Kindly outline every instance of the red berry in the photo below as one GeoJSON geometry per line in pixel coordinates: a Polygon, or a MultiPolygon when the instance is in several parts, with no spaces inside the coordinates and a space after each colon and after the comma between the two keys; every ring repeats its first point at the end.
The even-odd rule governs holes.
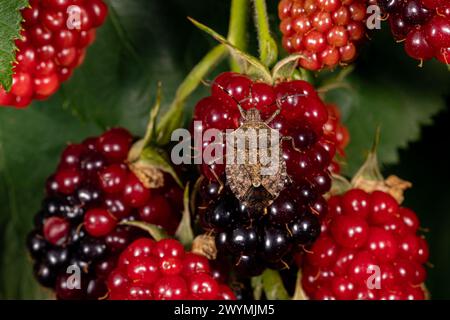
{"type": "Polygon", "coordinates": [[[144,206],[150,198],[150,190],[145,187],[140,181],[133,173],[129,173],[127,178],[123,192],[123,197],[124,201],[132,207],[136,208],[144,206]]]}
{"type": "Polygon", "coordinates": [[[353,215],[358,216],[365,219],[369,213],[370,209],[369,204],[370,198],[368,194],[364,191],[359,189],[350,189],[342,198],[342,207],[346,215],[353,215]]]}
{"type": "Polygon", "coordinates": [[[183,274],[188,277],[192,276],[193,274],[200,273],[208,273],[211,271],[209,266],[208,259],[202,256],[196,254],[190,253],[186,253],[184,260],[183,274]]]}
{"type": "Polygon", "coordinates": [[[390,195],[386,193],[379,191],[374,191],[371,195],[371,210],[369,216],[370,221],[375,224],[384,224],[389,222],[397,215],[399,211],[399,207],[395,199],[390,195]]]}
{"type": "Polygon", "coordinates": [[[127,300],[151,300],[153,296],[152,292],[149,286],[148,286],[144,283],[134,283],[129,286],[129,288],[128,286],[124,292],[125,294],[123,298],[127,300]]]}
{"type": "Polygon", "coordinates": [[[140,238],[131,243],[121,254],[119,260],[119,266],[126,266],[130,264],[132,260],[139,258],[145,257],[149,257],[154,251],[155,245],[155,241],[151,239],[145,238],[140,238]]]}
{"type": "Polygon", "coordinates": [[[219,287],[216,281],[210,276],[204,273],[197,273],[190,277],[189,285],[189,289],[192,295],[198,299],[202,299],[209,300],[217,298],[219,291],[219,287]]]}
{"type": "Polygon", "coordinates": [[[352,61],[356,55],[356,46],[364,37],[365,33],[366,3],[361,0],[350,1],[332,0],[308,0],[304,1],[286,0],[279,3],[280,29],[283,35],[283,46],[290,53],[299,53],[307,57],[300,60],[300,65],[310,70],[317,70],[327,67],[332,68],[339,64],[352,61]]]}
{"type": "Polygon", "coordinates": [[[147,284],[151,284],[155,282],[159,277],[159,267],[158,260],[153,257],[142,257],[131,261],[127,266],[127,274],[128,278],[135,282],[138,281],[147,284]]]}
{"type": "Polygon", "coordinates": [[[178,276],[165,276],[157,281],[154,285],[153,292],[153,296],[155,300],[179,300],[186,299],[187,295],[188,295],[188,291],[186,283],[184,279],[178,276]]]}
{"type": "Polygon", "coordinates": [[[126,130],[121,128],[115,128],[109,130],[100,136],[97,143],[97,148],[109,161],[114,162],[123,162],[127,157],[130,146],[132,141],[132,137],[130,133],[126,130]]]}
{"type": "Polygon", "coordinates": [[[115,218],[107,211],[103,209],[92,209],[87,211],[84,218],[84,226],[87,232],[91,235],[95,237],[100,237],[105,236],[111,232],[116,226],[117,222],[115,218]]]}
{"type": "Polygon", "coordinates": [[[78,188],[82,181],[81,175],[80,174],[78,170],[73,168],[68,168],[70,169],[63,169],[57,172],[54,179],[56,184],[58,185],[58,191],[62,193],[67,195],[73,193],[78,188]]]}
{"type": "Polygon", "coordinates": [[[69,232],[70,225],[65,219],[58,217],[54,216],[45,220],[44,224],[43,231],[44,236],[47,241],[54,245],[62,245],[67,239],[69,232]]]}
{"type": "Polygon", "coordinates": [[[184,256],[184,249],[181,243],[173,239],[164,239],[158,242],[157,243],[155,249],[155,255],[160,258],[170,257],[179,258],[183,258],[184,256]]]}
{"type": "Polygon", "coordinates": [[[331,285],[332,291],[335,297],[339,300],[352,300],[356,298],[356,286],[354,282],[347,278],[337,277],[332,281],[331,285]]]}
{"type": "Polygon", "coordinates": [[[108,9],[105,3],[101,0],[82,1],[76,0],[51,0],[39,1],[31,0],[28,6],[21,11],[23,21],[21,26],[22,30],[22,38],[15,42],[19,49],[16,54],[16,60],[13,77],[13,86],[11,92],[3,94],[8,98],[1,97],[0,105],[12,106],[20,108],[28,106],[34,100],[43,100],[54,94],[58,89],[61,82],[65,81],[71,76],[72,72],[83,60],[84,48],[91,44],[95,37],[95,29],[104,23],[108,9]],[[79,8],[81,15],[81,29],[69,27],[70,17],[69,4],[79,8]]]}
{"type": "Polygon", "coordinates": [[[171,257],[165,257],[160,260],[159,268],[161,272],[165,275],[176,275],[180,273],[183,268],[183,264],[182,260],[177,258],[171,257]]]}
{"type": "Polygon", "coordinates": [[[356,217],[340,216],[335,218],[334,224],[331,228],[331,232],[335,241],[340,245],[349,248],[357,248],[362,247],[365,243],[367,239],[368,235],[368,225],[362,218],[356,217]]]}
{"type": "Polygon", "coordinates": [[[380,228],[374,227],[369,228],[369,232],[366,246],[369,251],[378,261],[382,262],[386,262],[391,261],[395,259],[397,255],[397,242],[394,237],[391,233],[380,228]]]}
{"type": "Polygon", "coordinates": [[[78,167],[80,160],[81,155],[85,150],[84,146],[80,144],[69,144],[63,152],[60,158],[60,162],[59,166],[62,168],[73,167],[78,167]]]}
{"type": "Polygon", "coordinates": [[[428,260],[429,253],[426,241],[417,234],[419,222],[414,212],[405,208],[400,208],[392,196],[380,190],[369,193],[359,189],[351,189],[341,195],[335,195],[328,200],[329,212],[322,221],[322,232],[318,239],[307,251],[307,258],[301,262],[303,268],[302,286],[309,299],[353,299],[376,300],[391,299],[395,300],[414,299],[424,299],[423,290],[415,290],[425,283],[427,273],[424,265],[428,260]]]}
{"type": "Polygon", "coordinates": [[[102,189],[107,193],[120,193],[124,189],[127,176],[127,170],[125,166],[117,164],[113,164],[103,169],[99,174],[99,178],[102,189]]]}

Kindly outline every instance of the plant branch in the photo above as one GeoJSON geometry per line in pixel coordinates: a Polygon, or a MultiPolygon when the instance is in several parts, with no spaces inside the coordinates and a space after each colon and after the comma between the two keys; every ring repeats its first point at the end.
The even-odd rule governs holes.
{"type": "MultiPolygon", "coordinates": [[[[231,0],[231,6],[229,24],[229,29],[227,39],[229,42],[242,51],[246,51],[247,47],[247,21],[249,6],[249,0],[231,0]]],[[[232,56],[230,59],[230,66],[232,71],[238,72],[242,72],[239,64],[232,56]]]]}
{"type": "Polygon", "coordinates": [[[227,54],[227,49],[225,45],[218,45],[209,52],[191,71],[178,88],[175,97],[168,110],[159,123],[157,129],[157,141],[159,145],[167,144],[170,140],[170,136],[173,130],[177,128],[181,125],[182,117],[182,112],[184,105],[186,99],[198,86],[204,78],[227,54]]]}
{"type": "Polygon", "coordinates": [[[260,56],[260,60],[268,67],[272,65],[276,62],[278,54],[278,49],[276,41],[272,37],[270,33],[269,19],[267,12],[267,8],[265,0],[253,0],[254,8],[254,14],[255,24],[257,29],[259,45],[260,56]]]}

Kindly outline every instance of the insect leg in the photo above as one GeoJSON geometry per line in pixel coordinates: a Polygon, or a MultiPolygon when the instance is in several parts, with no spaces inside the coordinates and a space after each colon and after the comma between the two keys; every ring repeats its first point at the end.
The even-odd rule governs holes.
{"type": "Polygon", "coordinates": [[[301,152],[301,150],[296,147],[295,144],[295,143],[292,137],[290,136],[283,136],[282,138],[281,136],[281,141],[290,141],[293,148],[295,150],[298,152],[301,152]]]}
{"type": "Polygon", "coordinates": [[[275,118],[276,117],[280,114],[281,110],[279,107],[265,122],[265,124],[268,124],[272,122],[275,118]]]}
{"type": "Polygon", "coordinates": [[[238,100],[234,97],[222,86],[216,83],[214,84],[216,85],[223,91],[236,103],[242,118],[245,119],[246,119],[246,112],[243,108],[238,100]]]}

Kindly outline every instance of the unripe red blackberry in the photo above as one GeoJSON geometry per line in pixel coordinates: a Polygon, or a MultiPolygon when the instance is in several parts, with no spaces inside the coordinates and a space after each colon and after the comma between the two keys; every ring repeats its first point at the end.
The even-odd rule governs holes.
{"type": "Polygon", "coordinates": [[[123,221],[139,217],[145,222],[161,226],[167,230],[170,234],[174,233],[180,218],[178,203],[182,201],[182,194],[170,191],[179,188],[173,179],[166,177],[164,188],[148,190],[129,169],[126,161],[133,139],[129,132],[120,128],[113,128],[100,136],[86,139],[82,144],[69,144],[62,153],[56,172],[48,179],[46,197],[42,204],[40,212],[36,215],[34,230],[28,235],[27,246],[34,261],[36,279],[44,286],[55,289],[58,299],[96,299],[104,297],[107,292],[105,280],[116,265],[117,257],[135,238],[142,236],[143,231],[119,224],[123,221]],[[67,278],[74,272],[67,268],[71,266],[78,266],[81,272],[81,289],[73,290],[67,287],[67,278]]]}
{"type": "Polygon", "coordinates": [[[366,192],[360,189],[351,189],[342,195],[330,197],[329,213],[322,221],[322,233],[317,241],[307,253],[302,265],[302,287],[309,298],[319,300],[327,299],[352,300],[360,299],[375,300],[393,299],[398,300],[425,300],[425,289],[426,271],[424,265],[428,260],[429,253],[426,241],[421,235],[417,234],[418,220],[414,212],[398,205],[396,200],[390,194],[380,191],[366,192]]]}
{"type": "Polygon", "coordinates": [[[109,275],[108,282],[109,299],[114,300],[236,300],[230,288],[217,282],[212,276],[208,260],[204,257],[190,252],[185,252],[181,243],[173,239],[166,239],[156,242],[147,238],[140,238],[131,243],[120,255],[116,269],[109,275]]]}
{"type": "Polygon", "coordinates": [[[13,82],[11,91],[7,93],[0,86],[0,106],[11,106],[19,108],[27,107],[34,100],[45,100],[57,91],[61,83],[69,79],[74,69],[83,63],[87,49],[95,40],[96,29],[103,24],[107,15],[108,8],[102,0],[72,0],[62,1],[40,0],[31,0],[28,7],[22,10],[23,19],[21,37],[16,43],[18,49],[13,69],[13,82]]]}
{"type": "Polygon", "coordinates": [[[278,13],[281,21],[280,28],[283,35],[283,47],[290,53],[299,53],[304,56],[299,63],[301,67],[315,71],[324,68],[332,68],[342,63],[347,64],[351,62],[356,58],[358,45],[364,39],[366,32],[365,24],[367,4],[365,0],[350,0],[346,1],[336,0],[283,0],[279,2],[278,13]]]}

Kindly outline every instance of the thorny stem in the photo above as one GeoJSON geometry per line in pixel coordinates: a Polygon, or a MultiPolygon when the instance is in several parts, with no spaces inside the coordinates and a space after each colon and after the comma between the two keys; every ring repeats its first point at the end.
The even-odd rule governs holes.
{"type": "Polygon", "coordinates": [[[277,61],[278,53],[278,49],[276,41],[272,37],[270,33],[270,29],[269,20],[267,12],[267,8],[265,0],[253,0],[254,8],[254,16],[256,28],[257,28],[259,45],[260,55],[260,59],[263,64],[268,67],[272,65],[277,61]]]}
{"type": "MultiPolygon", "coordinates": [[[[242,51],[246,51],[247,45],[247,21],[249,5],[249,0],[232,0],[231,5],[230,17],[229,24],[229,29],[227,39],[228,41],[242,51]]],[[[235,72],[242,72],[241,68],[235,59],[231,57],[230,64],[231,70],[235,72]]]]}
{"type": "Polygon", "coordinates": [[[166,130],[170,132],[162,132],[162,129],[166,128],[170,128],[174,129],[182,123],[174,123],[175,122],[181,122],[181,118],[178,114],[182,112],[183,107],[186,100],[190,95],[199,85],[203,79],[227,54],[227,48],[223,45],[218,45],[209,52],[191,71],[180,85],[176,93],[175,97],[168,110],[159,123],[157,130],[159,136],[157,137],[159,145],[163,145],[169,142],[171,130],[166,130]],[[169,125],[171,122],[174,125],[169,125]]]}

